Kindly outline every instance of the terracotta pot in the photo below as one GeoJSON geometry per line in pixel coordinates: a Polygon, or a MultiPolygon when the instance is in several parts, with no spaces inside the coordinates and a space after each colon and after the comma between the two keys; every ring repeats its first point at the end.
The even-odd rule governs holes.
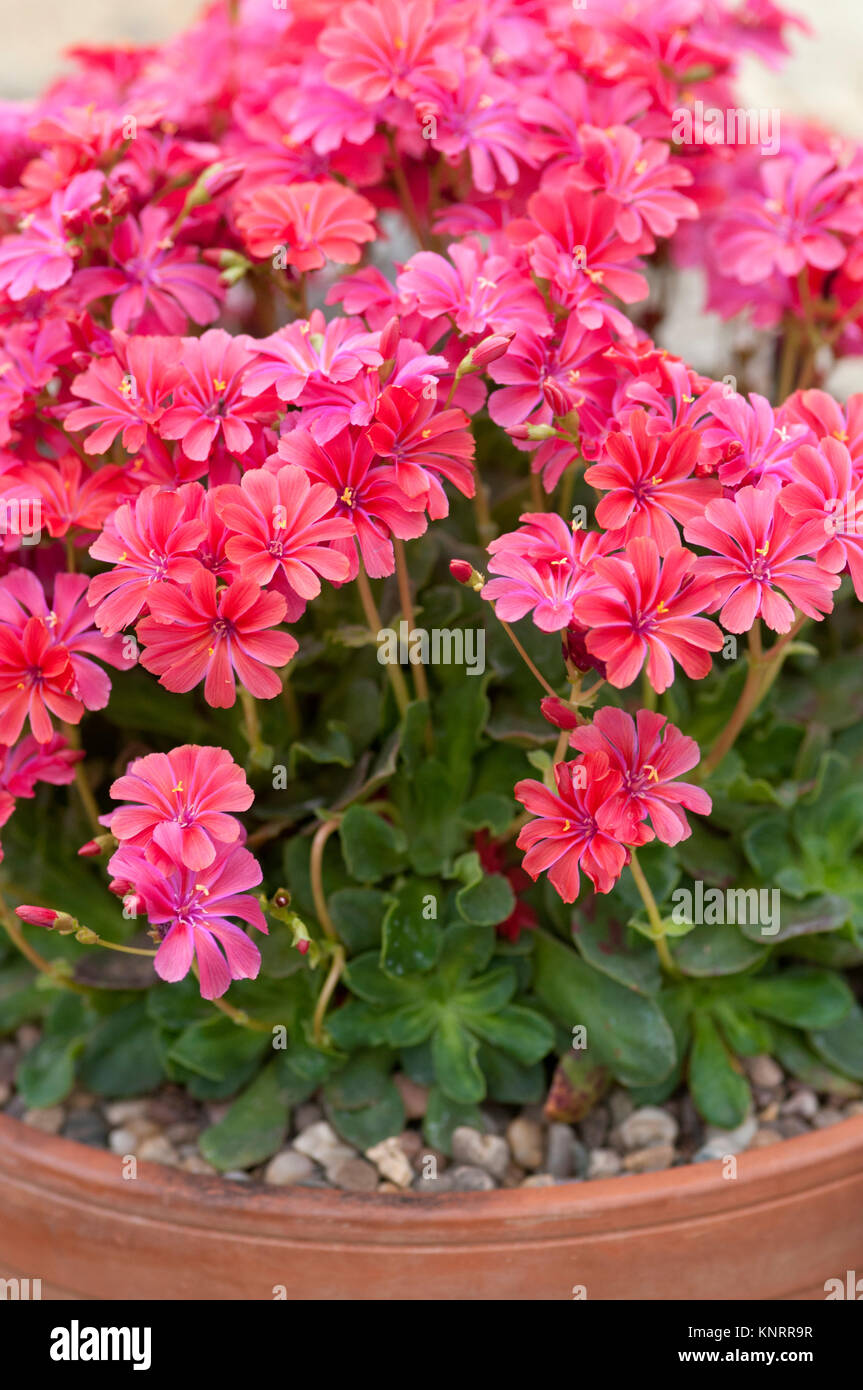
{"type": "Polygon", "coordinates": [[[740,1156],[736,1178],[724,1177],[721,1161],[643,1175],[558,1186],[423,1198],[395,1195],[356,1195],[312,1189],[259,1189],[140,1162],[136,1180],[123,1180],[121,1158],[51,1136],[0,1115],[0,1276],[41,1278],[44,1298],[271,1300],[278,1285],[290,1299],[570,1300],[575,1286],[584,1286],[588,1299],[823,1299],[825,1280],[863,1269],[863,1117],[740,1156]]]}

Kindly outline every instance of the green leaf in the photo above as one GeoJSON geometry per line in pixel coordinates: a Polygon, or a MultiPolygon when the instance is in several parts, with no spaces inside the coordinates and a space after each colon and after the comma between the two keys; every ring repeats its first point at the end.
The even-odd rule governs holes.
{"type": "Polygon", "coordinates": [[[440,892],[438,884],[430,880],[412,879],[396,891],[383,920],[380,962],[381,968],[385,973],[396,977],[428,971],[435,963],[440,953],[442,942],[442,931],[437,919],[437,903],[440,892]],[[434,917],[428,917],[430,904],[434,909],[434,917]]]}
{"type": "Polygon", "coordinates": [[[845,899],[836,895],[821,893],[797,902],[781,900],[778,927],[768,938],[762,931],[762,924],[747,921],[741,925],[742,933],[751,940],[766,944],[780,943],[797,937],[836,931],[848,921],[852,911],[851,904],[845,899]]]}
{"type": "Polygon", "coordinates": [[[400,831],[365,806],[351,805],[346,812],[340,824],[339,831],[345,862],[353,878],[364,883],[372,883],[397,872],[404,862],[405,838],[400,831]]]}
{"type": "Polygon", "coordinates": [[[822,1061],[811,1048],[800,1033],[773,1022],[771,1026],[771,1052],[786,1070],[816,1090],[845,1099],[857,1098],[861,1093],[860,1086],[822,1061]]]}
{"type": "Polygon", "coordinates": [[[285,1138],[289,1115],[277,1074],[275,1063],[270,1063],[237,1099],[220,1121],[203,1132],[199,1140],[200,1151],[206,1160],[222,1171],[248,1168],[269,1158],[281,1148],[285,1138]]]}
{"type": "Polygon", "coordinates": [[[143,1095],[154,1089],[163,1079],[164,1071],[156,1026],[148,1016],[145,1001],[140,1000],[117,1011],[99,1023],[89,1036],[81,1059],[80,1076],[83,1085],[95,1094],[110,1097],[126,1097],[143,1095]]]}
{"type": "Polygon", "coordinates": [[[732,1051],[739,1056],[754,1056],[769,1052],[771,1045],[771,1031],[766,1023],[751,1011],[729,1000],[720,999],[711,1002],[712,1015],[720,1025],[725,1038],[732,1051]]]}
{"type": "Polygon", "coordinates": [[[580,1023],[586,1027],[588,1046],[598,1062],[604,1063],[624,1086],[652,1085],[666,1077],[675,1065],[676,1051],[673,1032],[656,1003],[592,969],[569,947],[541,931],[536,933],[534,989],[537,995],[568,1031],[580,1023]]]}
{"type": "Polygon", "coordinates": [[[489,874],[477,883],[461,889],[456,896],[456,901],[459,912],[466,921],[479,925],[493,926],[506,920],[515,909],[515,898],[509,882],[502,874],[489,874]]]}
{"type": "Polygon", "coordinates": [[[432,1039],[432,1052],[437,1082],[448,1097],[463,1104],[476,1103],[483,1099],[486,1091],[485,1081],[477,1061],[478,1041],[463,1025],[454,1012],[446,1012],[440,1020],[432,1039]]]}
{"type": "Polygon", "coordinates": [[[731,925],[703,925],[697,926],[685,937],[675,942],[672,951],[674,961],[683,973],[689,977],[704,978],[726,976],[749,970],[767,958],[767,948],[763,941],[757,946],[743,935],[738,927],[731,925]]]}
{"type": "Polygon", "coordinates": [[[68,992],[55,997],[45,1019],[42,1037],[20,1062],[17,1075],[17,1090],[30,1108],[44,1108],[58,1104],[70,1093],[74,1084],[76,1059],[82,1048],[92,1019],[80,996],[68,992]]]}
{"type": "Polygon", "coordinates": [[[813,969],[792,969],[768,978],[762,977],[744,982],[740,997],[753,1009],[779,1022],[806,1029],[829,1028],[838,1023],[847,1015],[854,1002],[852,993],[843,979],[833,972],[813,969]]]}
{"type": "Polygon", "coordinates": [[[457,1102],[447,1095],[440,1086],[433,1086],[429,1092],[427,1108],[423,1123],[423,1133],[429,1145],[449,1156],[452,1152],[452,1132],[459,1126],[468,1126],[482,1132],[485,1128],[481,1113],[476,1105],[457,1102]]]}
{"type": "Polygon", "coordinates": [[[586,912],[575,917],[573,921],[573,940],[584,960],[595,969],[624,985],[645,994],[654,994],[661,984],[661,974],[654,946],[645,944],[642,938],[631,931],[619,918],[609,915],[609,909],[595,899],[590,916],[586,912]]]}
{"type": "Polygon", "coordinates": [[[340,937],[354,955],[376,948],[380,942],[382,924],[387,905],[387,897],[380,890],[348,887],[338,890],[328,897],[328,905],[333,922],[340,937]]]}
{"type": "Polygon", "coordinates": [[[546,1088],[545,1070],[540,1062],[525,1066],[500,1050],[481,1043],[478,1055],[479,1066],[486,1079],[489,1097],[498,1102],[518,1105],[535,1104],[543,1099],[546,1088]]]}
{"type": "Polygon", "coordinates": [[[212,1019],[189,1026],[170,1047],[168,1057],[184,1068],[210,1081],[232,1088],[226,1091],[227,1095],[233,1094],[252,1076],[260,1059],[272,1044],[271,1034],[241,1027],[222,1015],[215,1015],[212,1019]]]}
{"type": "Polygon", "coordinates": [[[363,1150],[403,1130],[405,1119],[402,1099],[389,1074],[393,1056],[386,1048],[357,1053],[323,1088],[328,1115],[333,1125],[348,1142],[363,1150]]]}
{"type": "Polygon", "coordinates": [[[522,1005],[509,1004],[494,1014],[471,1014],[469,1024],[470,1028],[484,1040],[514,1057],[525,1066],[536,1063],[548,1054],[554,1046],[555,1036],[553,1027],[542,1015],[522,1005]]]}
{"type": "Polygon", "coordinates": [[[838,1024],[832,1027],[819,1029],[810,1033],[810,1041],[821,1058],[844,1074],[858,1081],[863,1081],[863,1008],[855,1002],[844,1019],[838,1024]]]}
{"type": "Polygon", "coordinates": [[[486,828],[493,837],[498,837],[507,830],[515,815],[517,808],[514,800],[510,797],[491,792],[487,792],[474,797],[460,808],[459,819],[468,830],[475,832],[486,828]]]}
{"type": "Polygon", "coordinates": [[[694,1103],[702,1116],[708,1123],[723,1129],[734,1129],[745,1119],[751,1098],[748,1082],[734,1067],[712,1018],[706,1013],[696,1013],[693,1019],[694,1039],[689,1061],[689,1083],[694,1103]]]}

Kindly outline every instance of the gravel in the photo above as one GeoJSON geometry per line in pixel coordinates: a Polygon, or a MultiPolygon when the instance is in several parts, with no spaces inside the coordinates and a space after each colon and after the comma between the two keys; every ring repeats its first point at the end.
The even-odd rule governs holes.
{"type": "Polygon", "coordinates": [[[510,1106],[489,1102],[478,1111],[483,1128],[464,1125],[453,1130],[451,1158],[428,1143],[422,1131],[429,1090],[400,1072],[394,1078],[405,1108],[406,1129],[360,1152],[332,1127],[317,1096],[294,1109],[289,1143],[264,1163],[222,1174],[201,1155],[197,1144],[203,1130],[225,1117],[232,1100],[201,1103],[172,1084],[153,1096],[129,1100],[104,1100],[78,1088],[60,1105],[30,1109],[12,1087],[17,1063],[39,1038],[38,1029],[24,1025],[13,1040],[0,1043],[0,1111],[40,1130],[113,1153],[176,1167],[203,1178],[226,1177],[233,1181],[275,1187],[298,1186],[412,1197],[435,1194],[553,1186],[564,1182],[609,1180],[621,1175],[654,1172],[695,1162],[711,1162],[827,1128],[863,1113],[862,1092],[823,1095],[787,1074],[767,1055],[744,1060],[753,1092],[754,1110],[738,1128],[728,1131],[704,1125],[688,1093],[655,1105],[636,1106],[623,1088],[615,1087],[576,1124],[549,1120],[540,1105],[510,1106]]]}

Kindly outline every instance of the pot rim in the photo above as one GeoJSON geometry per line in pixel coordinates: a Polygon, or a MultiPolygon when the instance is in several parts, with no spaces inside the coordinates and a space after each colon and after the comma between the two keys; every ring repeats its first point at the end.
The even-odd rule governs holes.
{"type": "Polygon", "coordinates": [[[165,1221],[188,1228],[213,1228],[275,1238],[303,1227],[317,1245],[332,1237],[353,1242],[403,1243],[407,1239],[463,1244],[466,1220],[485,1244],[495,1231],[509,1240],[536,1236],[537,1226],[546,1226],[548,1238],[619,1228],[623,1217],[632,1229],[783,1201],[804,1190],[832,1185],[863,1169],[863,1115],[851,1117],[833,1126],[738,1155],[736,1179],[723,1178],[723,1159],[658,1171],[544,1187],[430,1195],[359,1193],[292,1186],[281,1189],[192,1173],[140,1159],[135,1181],[122,1179],[122,1157],[58,1136],[49,1135],[0,1113],[0,1188],[49,1191],[55,1199],[113,1211],[124,1219],[165,1221]]]}

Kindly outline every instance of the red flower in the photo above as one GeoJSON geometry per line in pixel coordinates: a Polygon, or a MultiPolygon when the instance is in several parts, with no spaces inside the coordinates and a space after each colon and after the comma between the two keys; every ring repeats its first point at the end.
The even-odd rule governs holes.
{"type": "Polygon", "coordinates": [[[694,573],[714,586],[713,601],[705,606],[711,611],[721,608],[719,619],[731,633],[747,632],[760,614],[769,628],[782,634],[790,630],[794,617],[793,604],[809,617],[818,620],[832,609],[831,592],[839,587],[839,578],[811,559],[801,559],[820,550],[826,537],[823,519],[798,524],[779,503],[780,490],[769,485],[761,488],[745,486],[731,499],[718,499],[708,504],[703,518],[693,520],[684,528],[687,539],[715,553],[697,560],[694,573]]]}
{"type": "Polygon", "coordinates": [[[604,448],[607,457],[585,470],[585,481],[594,487],[608,491],[596,508],[596,523],[612,533],[615,545],[623,545],[636,536],[650,536],[655,540],[661,554],[681,542],[675,521],[685,521],[701,513],[707,501],[722,494],[718,482],[712,479],[698,479],[691,476],[698,460],[701,436],[692,429],[680,428],[659,434],[648,432],[649,417],[643,409],[637,409],[627,416],[624,431],[608,434],[604,448]]]}
{"type": "Polygon", "coordinates": [[[624,841],[631,843],[637,838],[637,828],[611,799],[621,786],[621,774],[610,767],[608,760],[602,753],[590,753],[574,762],[561,762],[554,766],[556,793],[534,780],[522,780],[514,787],[514,795],[535,818],[521,829],[517,841],[518,848],[527,849],[522,866],[535,881],[543,870],[565,903],[575,902],[580,889],[579,869],[583,870],[599,893],[609,893],[631,857],[624,841]]]}
{"type": "Polygon", "coordinates": [[[39,460],[24,464],[5,476],[31,486],[42,500],[42,518],[51,538],[64,537],[72,527],[97,532],[121,501],[136,491],[135,484],[121,467],[105,463],[92,473],[75,453],[70,453],[56,460],[39,460]]]}
{"type": "Polygon", "coordinates": [[[851,454],[845,444],[825,436],[817,448],[806,445],[800,447],[794,455],[792,467],[794,481],[782,488],[779,496],[780,506],[800,524],[818,520],[823,527],[823,544],[816,554],[817,565],[837,575],[848,568],[858,600],[863,601],[863,481],[856,472],[851,454]]]}
{"type": "Polygon", "coordinates": [[[225,548],[229,560],[238,566],[244,576],[264,587],[276,577],[275,585],[287,600],[286,620],[293,621],[301,615],[308,601],[321,593],[320,576],[336,582],[348,580],[350,567],[347,557],[327,544],[332,540],[353,535],[354,528],[347,518],[333,515],[337,496],[333,488],[322,483],[310,484],[307,474],[298,465],[286,465],[274,473],[262,468],[246,471],[239,486],[226,484],[215,493],[215,509],[231,533],[225,548]]]}
{"type": "Polygon", "coordinates": [[[297,651],[299,645],[291,635],[270,630],[284,618],[285,600],[281,595],[263,592],[252,580],[241,579],[218,591],[213,573],[200,567],[192,578],[188,595],[172,583],[154,585],[149,600],[151,616],[141,621],[135,631],[146,648],[141,657],[142,666],[160,677],[160,683],[173,692],[186,692],[205,679],[205,699],[214,708],[232,707],[236,699],[234,672],[255,698],[274,698],[281,690],[281,680],[270,667],[284,667],[297,651]]]}
{"type": "Polygon", "coordinates": [[[52,634],[41,618],[31,617],[20,631],[6,624],[0,625],[0,744],[12,744],[17,740],[27,719],[38,743],[48,743],[54,734],[50,714],[70,724],[79,724],[84,712],[84,704],[70,693],[75,678],[67,649],[53,642],[52,634]]]}
{"type": "Polygon", "coordinates": [[[376,210],[367,199],[338,183],[328,181],[319,183],[300,183],[285,187],[278,185],[264,185],[251,192],[237,218],[237,224],[251,253],[261,260],[275,257],[280,248],[284,248],[286,262],[300,272],[319,269],[329,260],[342,264],[356,264],[360,259],[360,245],[376,238],[371,224],[376,210]]]}
{"type": "Polygon", "coordinates": [[[175,493],[164,492],[154,485],[145,489],[134,503],[124,503],[117,510],[101,535],[89,549],[92,557],[113,565],[112,571],[94,576],[90,582],[88,598],[91,605],[97,605],[95,621],[105,635],[116,633],[133,622],[150,598],[151,586],[160,581],[188,582],[200,567],[193,553],[206,534],[206,527],[200,519],[186,519],[183,489],[175,493]]]}
{"type": "MultiPolygon", "coordinates": [[[[706,816],[712,809],[711,799],[704,790],[692,784],[675,781],[679,776],[697,765],[701,755],[697,743],[684,735],[662,715],[648,710],[638,710],[635,721],[621,709],[606,707],[597,711],[592,724],[579,726],[570,736],[570,745],[584,753],[605,753],[612,768],[621,774],[621,784],[614,796],[621,812],[640,822],[649,817],[658,839],[673,846],[692,834],[682,807],[706,816]]],[[[639,843],[647,842],[653,835],[646,827],[641,827],[642,833],[639,843]]]]}
{"type": "Polygon", "coordinates": [[[436,412],[437,402],[398,386],[389,386],[383,391],[376,406],[374,421],[366,434],[377,455],[396,464],[394,474],[397,486],[410,497],[426,496],[430,518],[436,519],[446,516],[449,509],[445,494],[435,474],[439,474],[455,485],[464,496],[472,497],[475,490],[472,465],[475,446],[469,427],[469,418],[462,409],[452,409],[436,412]]]}
{"type": "Polygon", "coordinates": [[[335,539],[332,547],[347,556],[350,564],[350,578],[355,578],[358,566],[357,545],[369,576],[377,578],[393,573],[395,562],[391,538],[412,539],[424,533],[427,526],[424,497],[411,498],[399,486],[390,467],[374,466],[374,451],[368,439],[346,429],[321,446],[305,430],[295,430],[281,437],[277,457],[299,464],[311,478],[329,485],[336,494],[335,515],[349,519],[355,539],[335,539]]]}
{"type": "Polygon", "coordinates": [[[654,689],[661,694],[674,680],[674,660],[680,664],[688,676],[701,680],[711,669],[710,653],[721,649],[723,641],[720,629],[709,619],[693,616],[707,608],[714,591],[710,581],[693,577],[696,556],[681,546],[670,547],[661,565],[656,543],[644,536],[628,543],[624,558],[596,556],[592,564],[598,587],[575,600],[575,620],[589,628],[586,647],[606,664],[608,681],[619,689],[632,684],[647,659],[647,676],[654,689]]]}

